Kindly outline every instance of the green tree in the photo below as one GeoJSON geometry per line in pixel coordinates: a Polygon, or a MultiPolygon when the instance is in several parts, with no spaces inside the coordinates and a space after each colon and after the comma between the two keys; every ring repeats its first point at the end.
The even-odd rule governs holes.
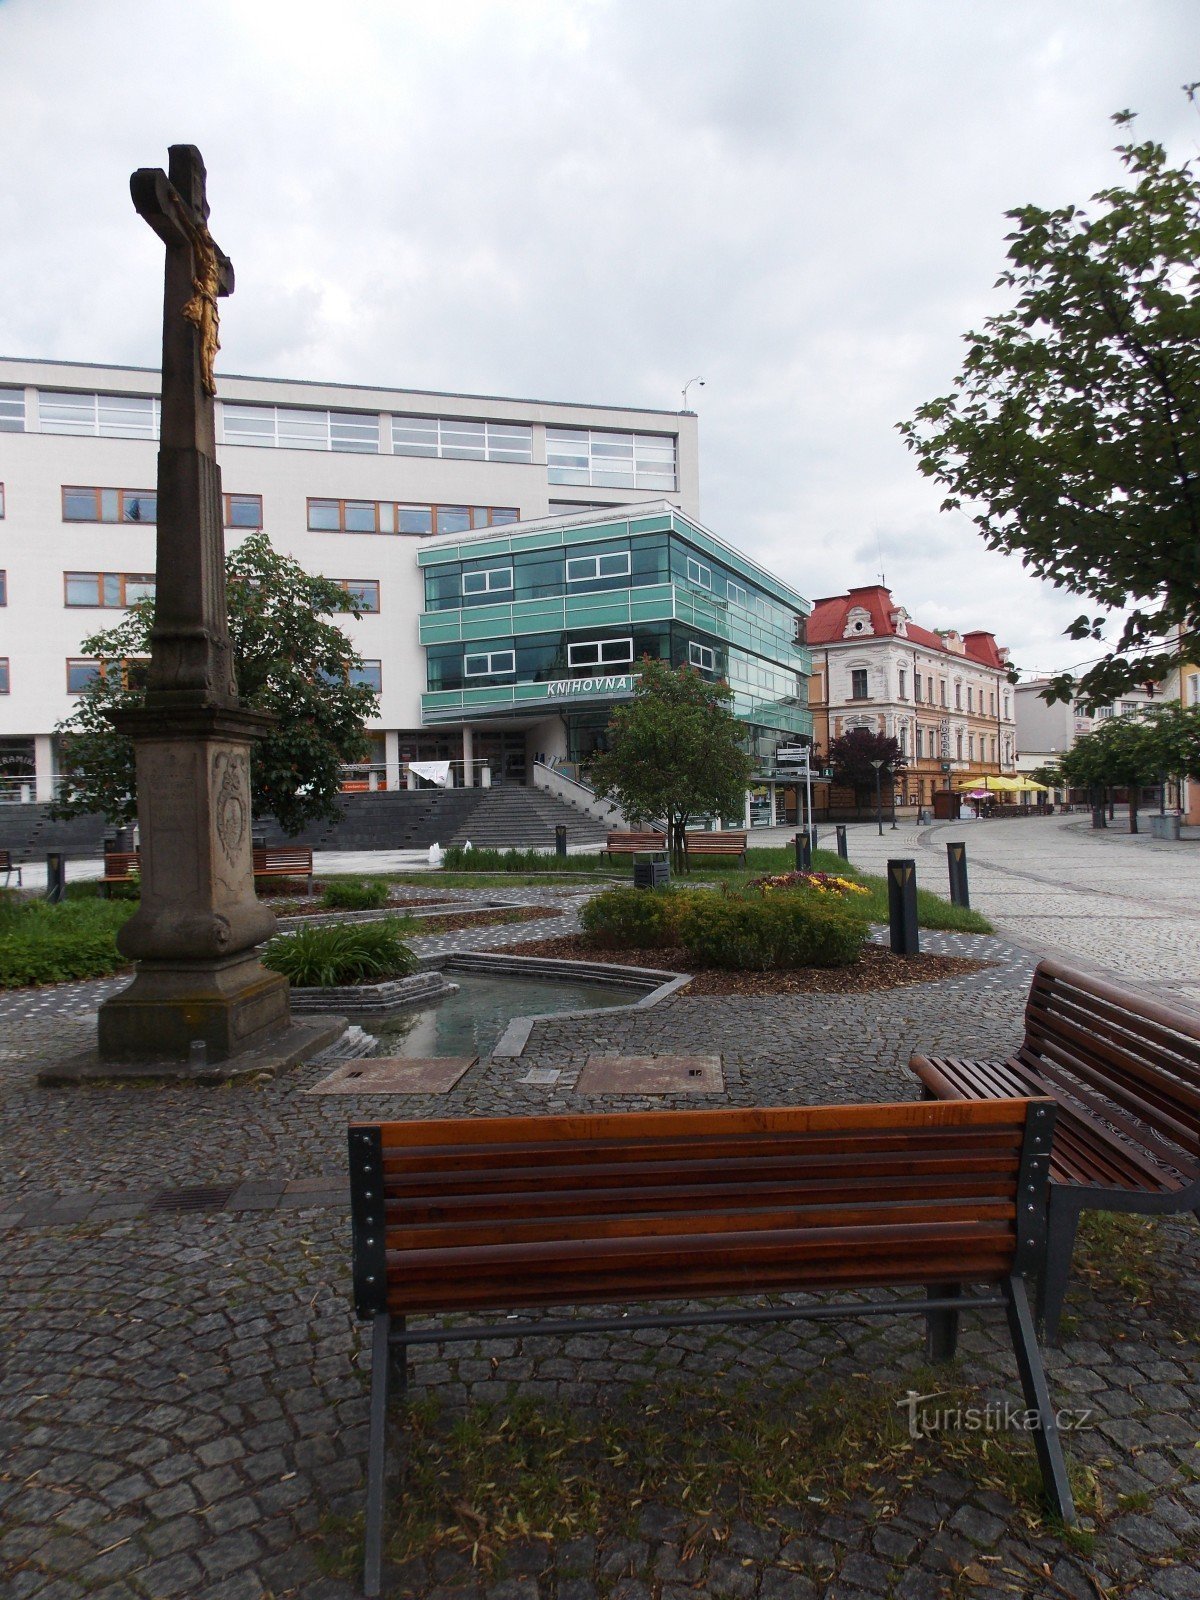
{"type": "Polygon", "coordinates": [[[877,775],[873,762],[879,760],[882,764],[878,771],[879,794],[891,794],[895,774],[906,765],[897,740],[869,729],[856,728],[830,741],[827,754],[827,763],[832,770],[834,782],[854,789],[857,807],[875,804],[877,775]]]}
{"type": "Polygon", "coordinates": [[[754,766],[746,748],[747,730],[729,708],[733,692],[723,683],[709,681],[688,666],[673,670],[668,663],[646,657],[639,666],[640,677],[632,702],[615,708],[609,726],[611,747],[593,760],[590,777],[598,793],[613,798],[631,818],[665,819],[676,872],[685,870],[684,833],[689,820],[702,813],[741,817],[754,766]]]}
{"type": "Polygon", "coordinates": [[[1127,790],[1129,807],[1129,832],[1138,833],[1138,809],[1139,789],[1144,785],[1158,782],[1163,774],[1164,743],[1153,719],[1135,715],[1112,717],[1081,738],[1059,759],[1062,773],[1071,786],[1090,789],[1095,804],[1105,788],[1123,787],[1127,790]]]}
{"type": "Polygon", "coordinates": [[[1154,707],[1144,714],[1149,724],[1153,727],[1159,751],[1160,772],[1168,777],[1200,780],[1200,707],[1182,707],[1176,702],[1154,707]]]}
{"type": "MultiPolygon", "coordinates": [[[[1163,147],[1150,141],[1117,146],[1128,180],[1093,196],[1093,206],[1048,210],[1031,204],[1007,213],[1015,224],[999,286],[1016,292],[1015,305],[964,336],[969,349],[952,393],[930,401],[899,427],[923,472],[948,490],[943,510],[968,506],[988,547],[1019,555],[1033,573],[1107,608],[1132,607],[1114,646],[1077,681],[1067,672],[1054,677],[1045,698],[1104,705],[1132,684],[1164,678],[1177,654],[1200,642],[1200,189],[1192,164],[1169,165],[1163,147]]],[[[1066,631],[1073,639],[1102,639],[1109,619],[1084,613],[1066,631]]],[[[1126,129],[1134,115],[1120,111],[1112,121],[1126,129]]]]}
{"type": "MultiPolygon", "coordinates": [[[[350,678],[363,663],[340,628],[324,618],[339,613],[362,615],[347,592],[332,580],[307,573],[294,559],[277,553],[263,533],[247,536],[226,558],[227,600],[236,679],[242,705],[276,716],[276,727],[251,749],[251,784],[255,812],[273,814],[286,832],[297,833],[309,820],[336,815],[340,767],[367,754],[364,720],[378,711],[375,690],[350,678]]],[[[84,639],[80,653],[99,664],[99,674],[81,695],[75,711],[55,730],[63,737],[65,764],[72,777],[55,807],[56,815],[67,817],[100,810],[112,823],[130,823],[136,815],[133,745],[109,721],[110,711],[140,704],[153,620],[153,601],[143,601],[116,626],[84,639]]]]}

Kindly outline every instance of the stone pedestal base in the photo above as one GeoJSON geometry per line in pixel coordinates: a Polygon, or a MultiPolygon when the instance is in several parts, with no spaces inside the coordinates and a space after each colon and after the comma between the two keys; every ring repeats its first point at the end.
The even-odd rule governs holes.
{"type": "Polygon", "coordinates": [[[255,1078],[274,1077],[329,1050],[344,1038],[348,1027],[344,1017],[323,1015],[304,1018],[273,1034],[267,1041],[219,1062],[194,1067],[190,1062],[155,1059],[121,1064],[102,1060],[96,1051],[89,1051],[43,1067],[37,1075],[40,1086],[129,1082],[140,1084],[148,1082],[211,1085],[246,1077],[255,1078]]]}
{"type": "Polygon", "coordinates": [[[206,1063],[217,1064],[241,1052],[254,1049],[289,1026],[288,980],[262,966],[253,950],[222,959],[202,961],[140,961],[135,979],[128,987],[102,1004],[98,1024],[99,1055],[109,1063],[133,1063],[169,1060],[188,1061],[194,1041],[203,1041],[206,1063]]]}

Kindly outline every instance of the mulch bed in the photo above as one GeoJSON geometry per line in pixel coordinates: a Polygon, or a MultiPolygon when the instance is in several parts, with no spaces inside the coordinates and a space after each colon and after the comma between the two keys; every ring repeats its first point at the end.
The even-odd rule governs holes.
{"type": "Polygon", "coordinates": [[[451,915],[441,915],[434,917],[415,917],[411,919],[418,924],[420,933],[430,935],[442,932],[462,931],[478,927],[543,919],[549,916],[561,916],[561,908],[554,906],[525,906],[451,915]]]}
{"type": "MultiPolygon", "coordinates": [[[[679,993],[683,995],[775,995],[783,993],[859,993],[911,986],[977,972],[995,964],[968,958],[924,954],[911,958],[896,957],[884,946],[868,942],[857,965],[838,968],[807,968],[761,972],[710,969],[697,974],[679,993]]],[[[611,950],[600,947],[579,934],[507,946],[504,953],[572,960],[601,960],[615,964],[684,972],[690,967],[682,951],[674,949],[611,950]]]]}

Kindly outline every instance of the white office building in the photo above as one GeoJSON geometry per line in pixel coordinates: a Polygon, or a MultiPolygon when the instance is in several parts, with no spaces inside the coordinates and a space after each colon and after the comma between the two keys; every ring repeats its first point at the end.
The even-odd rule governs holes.
{"type": "MultiPolygon", "coordinates": [[[[664,531],[676,514],[694,524],[699,499],[697,426],[694,414],[221,375],[216,421],[227,539],[264,527],[275,547],[352,589],[365,614],[343,622],[379,695],[369,782],[398,785],[409,761],[449,759],[458,782],[476,782],[482,765],[519,779],[533,754],[566,754],[562,717],[548,695],[529,696],[506,717],[430,719],[424,714],[430,683],[420,624],[428,589],[418,551],[455,544],[470,558],[517,545],[513,524],[540,522],[542,542],[580,545],[629,537],[629,519],[607,516],[609,508],[655,505],[664,531]]],[[[158,373],[148,369],[0,358],[0,787],[8,799],[51,799],[60,768],[53,731],[97,667],[82,656],[81,639],[118,620],[123,608],[154,589],[158,373]]],[[[571,672],[587,673],[583,655],[572,645],[571,672]]]]}

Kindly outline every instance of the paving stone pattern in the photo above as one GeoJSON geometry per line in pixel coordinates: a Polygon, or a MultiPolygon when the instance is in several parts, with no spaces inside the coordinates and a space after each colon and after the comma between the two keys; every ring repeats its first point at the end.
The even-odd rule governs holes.
{"type": "MultiPolygon", "coordinates": [[[[3,1198],[0,1202],[0,1593],[7,1596],[339,1600],[358,1591],[322,1565],[328,1527],[361,1511],[369,1360],[350,1309],[343,1127],[349,1116],[434,1116],[697,1104],[683,1096],[586,1099],[575,1089],[588,1054],[721,1054],[727,1104],[915,1098],[904,1062],[916,1046],[964,1053],[1005,1051],[1014,1041],[1034,956],[1011,939],[924,934],[925,949],[982,956],[994,964],[971,976],[874,995],[671,999],[654,1008],[538,1023],[519,1061],[480,1060],[449,1094],[360,1100],[304,1094],[330,1067],[317,1061],[273,1082],[202,1087],[37,1089],[36,1067],[87,1044],[98,1003],[120,980],[0,996],[3,1198]]],[[[736,1518],[693,1549],[676,1508],[649,1502],[603,1538],[521,1544],[486,1574],[449,1549],[391,1572],[389,1593],[421,1600],[777,1600],[1032,1596],[1079,1600],[1199,1600],[1200,1233],[1189,1217],[1162,1223],[1163,1267],[1143,1305],[1116,1286],[1073,1285],[1073,1333],[1047,1363],[1060,1404],[1093,1409],[1093,1425],[1072,1437],[1071,1456],[1098,1481],[1102,1509],[1088,1554],[1031,1520],[1029,1504],[950,1469],[834,1506],[779,1507],[750,1523],[736,1518]]],[[[817,1390],[869,1374],[902,1396],[921,1357],[921,1330],[913,1318],[853,1322],[494,1342],[415,1351],[412,1392],[442,1396],[447,1408],[529,1394],[593,1406],[622,1386],[691,1379],[770,1389],[800,1378],[817,1390]]],[[[959,1381],[997,1399],[1020,1396],[1005,1328],[990,1317],[965,1324],[959,1381]]],[[[511,944],[569,930],[583,894],[567,893],[558,918],[422,940],[424,952],[511,944]]],[[[540,892],[505,890],[478,896],[542,904],[540,892]]]]}

